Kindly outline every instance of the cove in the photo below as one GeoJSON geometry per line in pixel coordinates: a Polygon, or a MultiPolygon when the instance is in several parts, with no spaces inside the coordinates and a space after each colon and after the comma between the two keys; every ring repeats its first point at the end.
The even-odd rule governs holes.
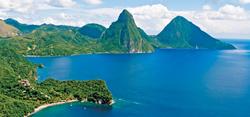
{"type": "Polygon", "coordinates": [[[38,69],[38,80],[42,81],[49,77],[59,80],[85,80],[100,79],[105,80],[115,99],[116,103],[112,108],[82,103],[78,103],[66,104],[47,108],[33,115],[35,117],[53,116],[70,117],[68,116],[77,117],[83,116],[100,117],[151,117],[155,116],[160,117],[172,116],[177,117],[181,117],[185,116],[190,117],[222,117],[243,117],[250,116],[249,106],[250,108],[250,41],[238,40],[230,40],[229,42],[235,45],[239,49],[235,50],[226,50],[222,51],[212,50],[163,49],[151,54],[121,54],[115,55],[109,54],[56,57],[27,58],[34,63],[42,63],[45,67],[42,69],[38,69]]]}

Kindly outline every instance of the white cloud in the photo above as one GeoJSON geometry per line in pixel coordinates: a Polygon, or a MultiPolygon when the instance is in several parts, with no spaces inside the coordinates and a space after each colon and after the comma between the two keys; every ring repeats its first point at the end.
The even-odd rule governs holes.
{"type": "Polygon", "coordinates": [[[23,0],[19,1],[13,0],[0,0],[0,9],[9,10],[11,10],[19,12],[26,12],[30,9],[32,8],[34,1],[32,0],[23,0]]]}
{"type": "Polygon", "coordinates": [[[205,5],[201,8],[204,10],[211,10],[212,9],[210,5],[205,5]]]}
{"type": "Polygon", "coordinates": [[[250,0],[240,0],[238,1],[242,4],[250,4],[250,0]]]}
{"type": "MultiPolygon", "coordinates": [[[[58,17],[45,17],[47,18],[43,18],[32,23],[35,24],[42,24],[46,23],[47,24],[62,25],[77,26],[81,26],[85,24],[86,23],[82,20],[69,20],[61,19],[58,17]]],[[[26,22],[25,20],[24,22],[26,22]]]]}
{"type": "Polygon", "coordinates": [[[72,0],[0,0],[0,10],[2,10],[10,14],[14,12],[22,13],[26,14],[30,14],[34,13],[39,10],[56,9],[56,7],[60,7],[67,8],[72,7],[76,5],[76,2],[72,0]]]}
{"type": "Polygon", "coordinates": [[[76,5],[76,2],[72,0],[47,0],[47,3],[50,5],[58,7],[67,7],[65,8],[69,7],[72,7],[76,5]]]}
{"type": "Polygon", "coordinates": [[[4,12],[0,10],[0,19],[4,19],[2,18],[6,17],[7,14],[4,12]]]}
{"type": "Polygon", "coordinates": [[[239,14],[243,15],[244,13],[245,15],[245,10],[239,6],[229,5],[231,4],[227,4],[225,5],[219,9],[219,12],[226,14],[234,15],[239,14]]]}
{"type": "Polygon", "coordinates": [[[206,8],[202,11],[173,11],[169,10],[164,6],[160,4],[156,5],[151,5],[141,6],[133,8],[129,8],[129,10],[134,16],[139,27],[141,27],[146,30],[149,34],[156,34],[160,32],[174,17],[179,15],[184,16],[210,34],[217,37],[227,37],[234,38],[232,37],[241,38],[249,38],[250,36],[249,29],[250,31],[250,16],[249,12],[242,8],[238,6],[229,5],[225,5],[218,9],[219,10],[214,10],[206,8]]]}
{"type": "Polygon", "coordinates": [[[218,11],[213,10],[207,11],[200,11],[202,12],[196,11],[196,12],[195,16],[193,16],[199,19],[205,19],[222,20],[245,20],[249,19],[250,14],[244,9],[238,6],[235,6],[227,4],[228,5],[225,5],[218,9],[218,11]]]}
{"type": "Polygon", "coordinates": [[[156,4],[154,5],[148,5],[131,8],[128,8],[128,9],[133,15],[136,20],[135,20],[138,26],[142,28],[151,34],[155,34],[161,30],[161,28],[162,30],[165,24],[166,26],[166,22],[169,22],[170,20],[174,15],[173,13],[169,12],[168,8],[160,4],[156,4]]]}
{"type": "MultiPolygon", "coordinates": [[[[129,7],[127,8],[133,15],[138,26],[145,30],[149,34],[157,34],[176,16],[180,15],[185,17],[190,20],[197,25],[210,34],[216,37],[245,38],[250,38],[250,13],[245,9],[241,7],[228,4],[221,7],[217,9],[212,9],[205,5],[203,6],[202,10],[194,11],[182,11],[170,10],[165,6],[161,4],[155,4],[153,5],[146,5],[135,7],[129,7]]],[[[15,13],[11,12],[11,11],[23,8],[18,5],[14,5],[14,7],[4,2],[5,1],[15,1],[13,0],[0,0],[5,4],[0,4],[0,17],[7,18],[11,17],[17,19],[23,23],[34,24],[50,23],[59,25],[63,25],[82,26],[87,23],[98,23],[108,27],[112,22],[116,20],[119,14],[123,9],[121,8],[80,8],[78,7],[63,9],[56,7],[52,7],[52,5],[47,2],[51,0],[48,0],[42,2],[38,0],[28,3],[31,5],[26,4],[27,10],[19,10],[22,11],[30,12],[33,10],[37,10],[32,14],[27,14],[15,13]]],[[[23,2],[18,2],[18,0],[15,4],[23,4],[23,2]]],[[[33,1],[31,0],[22,0],[25,1],[33,1]]],[[[68,7],[72,5],[66,6],[68,7]]]]}
{"type": "Polygon", "coordinates": [[[94,5],[98,5],[102,3],[102,0],[83,0],[85,3],[94,5]]]}

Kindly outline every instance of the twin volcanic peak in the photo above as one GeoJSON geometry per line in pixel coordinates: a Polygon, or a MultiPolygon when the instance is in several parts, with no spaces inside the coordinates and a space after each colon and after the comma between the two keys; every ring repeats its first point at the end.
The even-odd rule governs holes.
{"type": "Polygon", "coordinates": [[[40,25],[33,25],[23,24],[16,21],[12,19],[8,19],[4,22],[0,19],[0,37],[8,37],[13,35],[17,35],[19,36],[10,38],[17,41],[5,41],[6,45],[13,45],[13,48],[17,48],[22,54],[31,55],[46,55],[50,56],[55,55],[67,55],[87,53],[142,53],[153,52],[157,48],[166,48],[211,49],[236,49],[233,45],[228,44],[214,38],[186,19],[184,17],[178,16],[171,21],[158,35],[154,36],[150,36],[146,34],[144,30],[138,27],[137,26],[131,13],[124,9],[119,16],[118,20],[112,23],[109,28],[106,29],[105,27],[98,24],[88,24],[82,27],[76,27],[61,25],[46,24],[40,25]],[[22,34],[20,37],[18,34],[19,30],[22,34]]]}
{"type": "Polygon", "coordinates": [[[145,39],[143,37],[140,32],[140,31],[135,22],[133,17],[127,10],[123,10],[119,17],[117,21],[112,23],[110,27],[105,31],[100,40],[103,45],[104,49],[107,51],[116,53],[117,52],[133,53],[137,53],[152,52],[154,49],[150,43],[145,39]]]}
{"type": "Polygon", "coordinates": [[[198,49],[236,49],[233,45],[223,42],[214,38],[202,30],[197,26],[183,17],[179,16],[175,17],[157,36],[149,36],[141,29],[137,27],[134,20],[132,15],[126,10],[123,10],[116,22],[112,23],[112,25],[106,30],[101,39],[103,43],[107,44],[103,47],[107,47],[107,51],[117,50],[118,51],[123,51],[133,53],[148,52],[152,52],[156,48],[181,48],[188,49],[186,48],[193,49],[191,48],[198,49]]]}
{"type": "Polygon", "coordinates": [[[159,41],[159,42],[163,44],[167,47],[174,48],[186,48],[213,49],[235,49],[235,47],[230,44],[226,43],[223,42],[214,38],[205,32],[203,31],[197,26],[183,17],[182,16],[178,16],[174,18],[156,37],[159,41]]]}

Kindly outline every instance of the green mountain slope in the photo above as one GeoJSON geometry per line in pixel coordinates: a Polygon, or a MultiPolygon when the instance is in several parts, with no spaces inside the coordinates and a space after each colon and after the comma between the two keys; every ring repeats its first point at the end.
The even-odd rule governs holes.
{"type": "Polygon", "coordinates": [[[30,33],[22,36],[16,37],[9,39],[4,39],[0,40],[0,44],[8,46],[11,48],[15,49],[19,54],[27,55],[44,56],[54,56],[71,55],[85,53],[92,53],[99,49],[101,45],[97,43],[96,40],[89,39],[89,38],[85,36],[80,34],[77,30],[69,30],[69,27],[61,27],[49,25],[44,25],[30,33]]]}
{"type": "Polygon", "coordinates": [[[160,48],[165,46],[159,42],[154,36],[149,36],[143,29],[139,28],[138,29],[138,30],[140,33],[143,39],[144,39],[149,43],[151,43],[149,44],[155,48],[160,48]]]}
{"type": "Polygon", "coordinates": [[[63,31],[72,30],[76,31],[80,28],[78,27],[64,25],[61,25],[47,24],[42,24],[41,26],[40,24],[39,30],[43,29],[45,31],[52,31],[56,29],[57,30],[65,30],[63,31]]]}
{"type": "Polygon", "coordinates": [[[93,24],[88,24],[82,27],[78,30],[81,34],[89,37],[95,39],[99,39],[103,33],[106,29],[104,26],[97,24],[91,23],[93,24]]]}
{"type": "Polygon", "coordinates": [[[19,30],[12,26],[7,24],[2,20],[0,20],[0,37],[9,37],[18,36],[19,34],[19,30]]]}
{"type": "Polygon", "coordinates": [[[192,48],[211,49],[235,49],[235,47],[229,44],[223,42],[212,37],[203,31],[197,26],[183,17],[179,16],[178,16],[172,20],[163,30],[163,31],[159,33],[156,37],[161,43],[166,45],[167,47],[176,48],[192,48]]]}
{"type": "MultiPolygon", "coordinates": [[[[34,28],[29,28],[30,25],[21,24],[11,19],[7,19],[6,22],[12,22],[12,24],[17,24],[16,27],[18,27],[25,32],[30,32],[22,35],[9,38],[1,39],[0,44],[7,46],[13,49],[18,53],[24,55],[49,56],[57,56],[81,54],[92,53],[135,53],[152,52],[156,48],[185,48],[216,49],[235,49],[235,47],[229,44],[223,42],[219,40],[215,39],[203,31],[198,27],[191,22],[187,20],[183,17],[179,16],[175,18],[165,27],[163,31],[156,36],[148,36],[142,29],[137,27],[133,17],[127,10],[123,10],[119,16],[118,20],[112,23],[108,29],[100,25],[96,24],[89,24],[82,27],[83,28],[62,25],[44,24],[38,27],[34,28]]],[[[13,27],[6,24],[2,21],[3,25],[10,28],[16,31],[13,27]]],[[[4,37],[9,37],[5,35],[4,37]]]]}
{"type": "Polygon", "coordinates": [[[29,25],[20,23],[17,21],[13,19],[9,18],[5,20],[4,20],[6,24],[7,24],[11,25],[19,30],[23,33],[29,33],[36,29],[40,27],[39,25],[29,25]]]}
{"type": "Polygon", "coordinates": [[[103,45],[105,51],[113,53],[117,53],[121,52],[130,53],[151,52],[154,50],[154,49],[149,42],[146,41],[148,40],[145,40],[138,29],[138,28],[136,25],[132,15],[126,10],[123,10],[119,17],[117,21],[112,23],[110,27],[105,31],[101,38],[101,42],[103,45]]]}

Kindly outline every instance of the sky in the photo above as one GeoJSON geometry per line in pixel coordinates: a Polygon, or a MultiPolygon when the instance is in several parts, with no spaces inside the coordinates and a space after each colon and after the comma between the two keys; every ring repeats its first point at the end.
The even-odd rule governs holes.
{"type": "Polygon", "coordinates": [[[0,0],[0,19],[12,18],[22,23],[33,24],[44,24],[42,23],[61,25],[68,25],[81,27],[82,26],[89,23],[97,23],[109,27],[110,24],[116,20],[122,10],[125,9],[129,10],[133,15],[137,25],[146,31],[149,35],[156,35],[175,17],[180,15],[185,17],[192,22],[211,35],[217,38],[232,39],[250,39],[250,0],[0,0]]]}

